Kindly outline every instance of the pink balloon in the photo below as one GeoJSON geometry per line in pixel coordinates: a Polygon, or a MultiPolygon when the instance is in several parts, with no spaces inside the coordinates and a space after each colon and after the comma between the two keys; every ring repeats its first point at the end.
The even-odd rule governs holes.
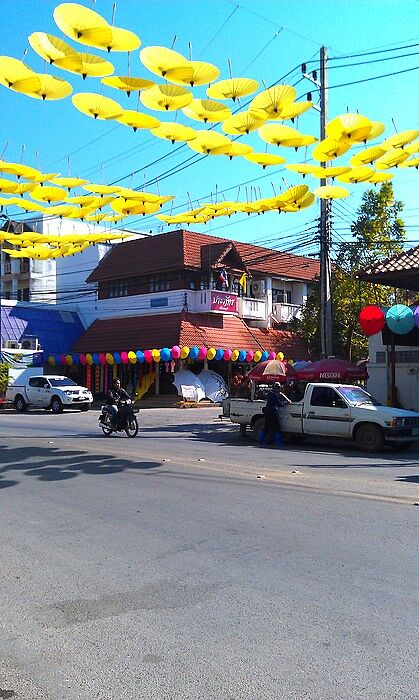
{"type": "Polygon", "coordinates": [[[129,360],[127,352],[121,352],[121,362],[124,364],[128,364],[129,362],[129,360]]]}
{"type": "Polygon", "coordinates": [[[107,364],[106,355],[104,353],[100,353],[99,356],[99,363],[103,366],[107,364]]]}
{"type": "Polygon", "coordinates": [[[198,354],[198,358],[199,360],[203,360],[207,355],[208,350],[207,349],[207,348],[203,346],[203,347],[200,348],[198,354]]]}
{"type": "Polygon", "coordinates": [[[171,353],[172,359],[178,359],[180,358],[180,354],[181,352],[180,347],[175,345],[171,349],[171,353]]]}
{"type": "Polygon", "coordinates": [[[144,358],[147,363],[152,363],[153,361],[152,353],[151,350],[145,350],[144,353],[144,358]]]}
{"type": "Polygon", "coordinates": [[[232,350],[228,348],[224,352],[224,358],[222,358],[226,361],[229,361],[231,358],[232,354],[232,350]]]}
{"type": "Polygon", "coordinates": [[[254,352],[250,350],[246,352],[246,362],[250,362],[252,361],[254,357],[254,352]]]}
{"type": "Polygon", "coordinates": [[[274,352],[270,352],[268,356],[268,360],[272,360],[276,359],[276,353],[274,352]]]}
{"type": "Polygon", "coordinates": [[[66,357],[66,355],[62,354],[60,356],[60,364],[65,365],[67,364],[66,357]]]}
{"type": "Polygon", "coordinates": [[[79,354],[79,358],[80,364],[85,366],[87,364],[86,357],[84,354],[79,354]]]}

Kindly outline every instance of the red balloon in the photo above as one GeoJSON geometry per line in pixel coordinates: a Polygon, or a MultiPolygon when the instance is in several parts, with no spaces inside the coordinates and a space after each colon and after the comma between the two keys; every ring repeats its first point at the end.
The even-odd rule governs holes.
{"type": "Polygon", "coordinates": [[[378,306],[366,306],[361,311],[359,315],[359,323],[362,329],[367,336],[371,336],[380,332],[385,327],[385,316],[383,311],[378,306]]]}

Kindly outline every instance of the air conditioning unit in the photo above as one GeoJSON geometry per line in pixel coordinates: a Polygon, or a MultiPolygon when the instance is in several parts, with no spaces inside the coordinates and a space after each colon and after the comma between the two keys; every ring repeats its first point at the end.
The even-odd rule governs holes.
{"type": "Polygon", "coordinates": [[[20,343],[14,340],[5,340],[3,343],[3,347],[6,349],[20,349],[20,343]]]}
{"type": "Polygon", "coordinates": [[[20,344],[20,348],[24,350],[38,350],[39,348],[39,342],[37,338],[35,337],[26,337],[22,336],[21,339],[20,344]]]}
{"type": "Polygon", "coordinates": [[[251,289],[252,293],[256,296],[260,295],[265,294],[266,289],[265,286],[265,281],[263,280],[259,280],[251,283],[251,289]]]}

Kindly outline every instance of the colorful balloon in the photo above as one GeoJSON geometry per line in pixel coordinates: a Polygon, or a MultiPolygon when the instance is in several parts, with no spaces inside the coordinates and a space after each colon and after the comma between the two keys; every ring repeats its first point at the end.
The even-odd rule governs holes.
{"type": "Polygon", "coordinates": [[[207,359],[210,361],[214,359],[216,355],[216,349],[214,348],[209,348],[207,352],[207,359]]]}
{"type": "Polygon", "coordinates": [[[78,365],[79,363],[79,355],[77,354],[73,354],[72,357],[73,361],[73,365],[78,365]]]}
{"type": "Polygon", "coordinates": [[[93,365],[93,358],[91,354],[89,353],[87,354],[86,355],[86,361],[89,366],[93,365]]]}
{"type": "Polygon", "coordinates": [[[219,361],[223,359],[225,353],[224,349],[220,348],[219,348],[216,350],[215,359],[219,361]]]}
{"type": "Polygon", "coordinates": [[[223,359],[226,361],[230,361],[231,359],[232,354],[232,350],[229,348],[228,348],[224,350],[224,352],[223,359]]]}
{"type": "Polygon", "coordinates": [[[390,330],[396,334],[405,334],[411,331],[415,325],[415,321],[412,309],[402,304],[393,305],[387,312],[386,317],[386,323],[390,330]]]}
{"type": "Polygon", "coordinates": [[[181,354],[181,350],[179,346],[176,345],[171,348],[171,358],[175,360],[180,358],[181,354]]]}
{"type": "Polygon", "coordinates": [[[144,358],[147,363],[152,363],[153,359],[152,353],[151,350],[145,350],[144,353],[144,358]]]}
{"type": "Polygon", "coordinates": [[[366,335],[369,336],[375,335],[383,329],[385,325],[385,314],[378,306],[374,306],[367,306],[362,309],[359,315],[359,323],[361,328],[366,335]]]}
{"type": "Polygon", "coordinates": [[[156,362],[160,362],[161,358],[160,351],[157,349],[153,349],[152,352],[152,357],[155,363],[156,362]]]}
{"type": "Polygon", "coordinates": [[[66,355],[65,358],[66,362],[64,363],[68,366],[72,366],[73,364],[73,359],[71,355],[66,355]]]}
{"type": "Polygon", "coordinates": [[[139,363],[144,363],[145,359],[144,353],[140,350],[139,350],[135,352],[136,356],[136,357],[139,363]]]}
{"type": "Polygon", "coordinates": [[[256,363],[260,361],[261,361],[262,355],[263,354],[260,350],[256,350],[258,351],[255,351],[253,359],[256,363]]]}
{"type": "Polygon", "coordinates": [[[121,355],[117,352],[114,353],[114,358],[115,364],[121,364],[121,355]]]}
{"type": "Polygon", "coordinates": [[[48,364],[51,366],[55,366],[56,364],[55,357],[52,355],[51,354],[48,358],[48,364]]]}
{"type": "Polygon", "coordinates": [[[207,356],[208,349],[204,346],[202,346],[199,350],[198,355],[198,359],[201,360],[205,359],[207,356]]]}
{"type": "Polygon", "coordinates": [[[189,356],[190,352],[190,348],[187,346],[183,346],[185,347],[182,347],[180,355],[181,359],[185,359],[189,356]]]}
{"type": "Polygon", "coordinates": [[[95,352],[92,356],[93,364],[95,365],[99,365],[100,361],[99,359],[99,355],[96,353],[95,352]]]}
{"type": "Polygon", "coordinates": [[[292,359],[290,359],[286,362],[288,362],[288,365],[292,366],[294,364],[294,360],[292,359]]]}
{"type": "Polygon", "coordinates": [[[246,351],[242,349],[242,350],[239,351],[238,360],[240,362],[244,362],[246,359],[246,351]]]}
{"type": "Polygon", "coordinates": [[[270,352],[269,352],[268,356],[268,360],[275,360],[276,358],[276,353],[272,351],[270,352]]]}
{"type": "Polygon", "coordinates": [[[418,305],[414,311],[414,320],[417,327],[419,328],[419,307],[418,305]]]}
{"type": "Polygon", "coordinates": [[[280,351],[276,355],[276,359],[280,361],[283,361],[284,359],[284,353],[280,351]]]}
{"type": "Polygon", "coordinates": [[[79,356],[80,364],[84,366],[87,364],[86,357],[84,354],[80,353],[79,356]]]}
{"type": "Polygon", "coordinates": [[[106,353],[106,360],[107,364],[112,365],[114,364],[114,357],[112,353],[106,353]]]}
{"type": "Polygon", "coordinates": [[[250,350],[246,352],[246,358],[245,358],[248,363],[252,362],[254,358],[254,352],[251,350],[250,350]]]}
{"type": "Polygon", "coordinates": [[[129,351],[128,354],[128,359],[131,364],[136,364],[137,362],[137,357],[135,352],[133,351],[129,351]]]}
{"type": "Polygon", "coordinates": [[[161,361],[166,362],[170,361],[171,357],[171,352],[169,348],[165,347],[161,349],[160,353],[161,361]]]}

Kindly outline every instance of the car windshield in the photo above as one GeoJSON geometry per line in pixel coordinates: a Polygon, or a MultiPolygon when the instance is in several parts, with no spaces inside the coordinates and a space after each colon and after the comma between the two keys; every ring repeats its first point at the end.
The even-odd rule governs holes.
{"type": "Polygon", "coordinates": [[[59,388],[60,387],[77,386],[77,384],[72,380],[64,377],[62,378],[53,378],[49,379],[49,381],[52,387],[55,387],[59,388]]]}
{"type": "Polygon", "coordinates": [[[350,404],[369,404],[377,406],[382,405],[381,403],[374,398],[368,393],[363,389],[359,387],[351,387],[339,387],[340,392],[350,404]]]}

